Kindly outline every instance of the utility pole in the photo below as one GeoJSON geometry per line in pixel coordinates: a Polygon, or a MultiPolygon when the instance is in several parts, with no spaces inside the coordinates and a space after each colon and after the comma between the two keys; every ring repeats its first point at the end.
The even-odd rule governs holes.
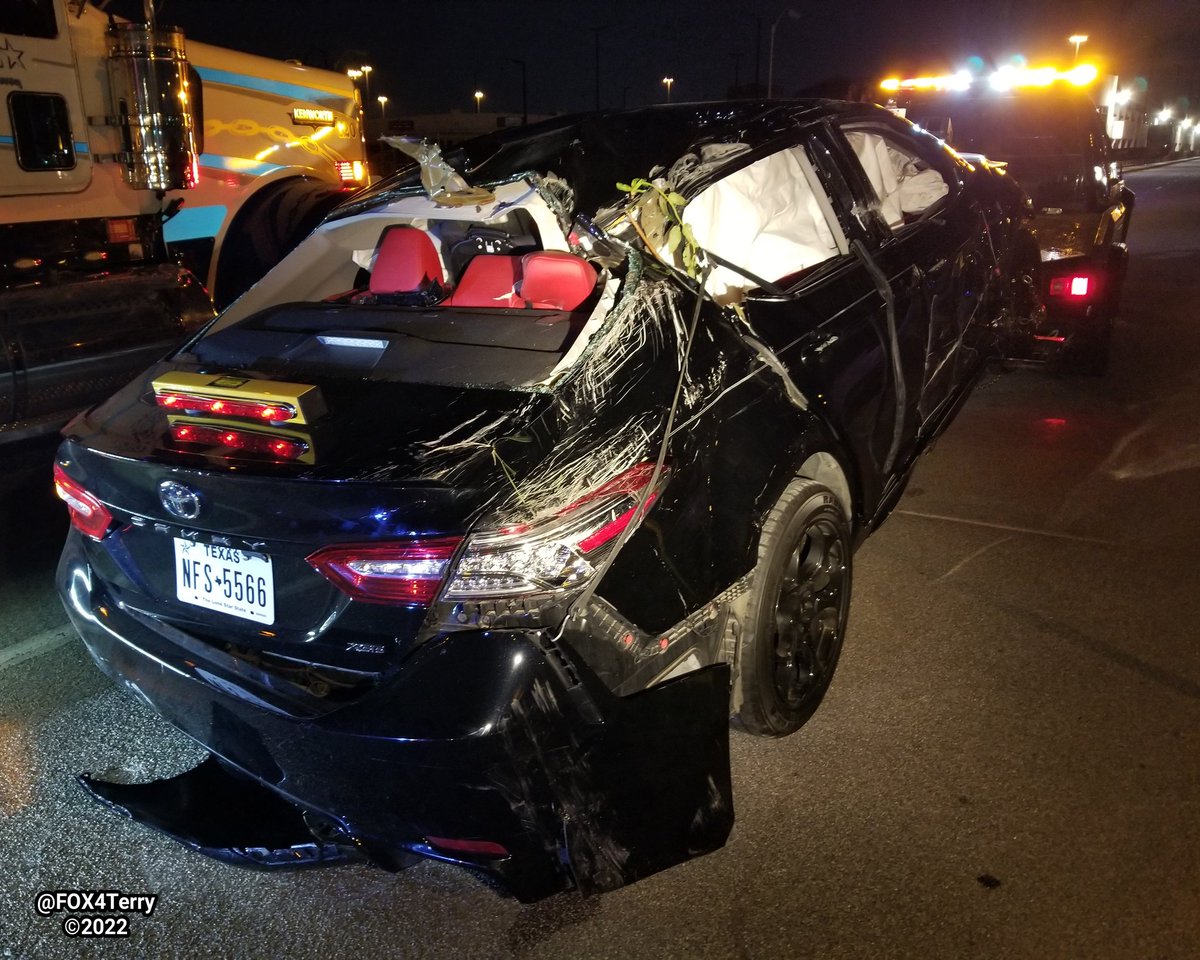
{"type": "Polygon", "coordinates": [[[755,80],[756,96],[758,89],[761,89],[761,48],[762,26],[762,19],[760,16],[756,18],[755,47],[755,80]]]}
{"type": "Polygon", "coordinates": [[[602,30],[607,28],[603,26],[591,28],[594,36],[594,60],[595,82],[595,100],[594,107],[596,112],[600,112],[600,52],[599,37],[602,30]]]}
{"type": "Polygon", "coordinates": [[[527,92],[527,66],[525,61],[521,59],[511,58],[504,58],[509,62],[513,63],[519,66],[521,71],[522,111],[522,125],[528,125],[527,92]]]}

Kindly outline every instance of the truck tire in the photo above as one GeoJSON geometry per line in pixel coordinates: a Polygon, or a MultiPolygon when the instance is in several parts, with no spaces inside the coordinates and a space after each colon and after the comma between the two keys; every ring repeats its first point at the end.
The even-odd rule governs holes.
{"type": "Polygon", "coordinates": [[[779,737],[795,732],[811,717],[828,689],[840,654],[847,621],[851,588],[852,551],[849,525],[833,492],[816,481],[797,479],[787,489],[765,519],[750,589],[736,601],[732,610],[741,623],[738,681],[742,703],[734,721],[754,735],[779,737]]]}
{"type": "Polygon", "coordinates": [[[303,178],[293,178],[266,188],[245,204],[236,216],[223,241],[212,293],[215,306],[221,311],[258,280],[306,237],[332,208],[346,196],[343,191],[324,182],[303,178]]]}

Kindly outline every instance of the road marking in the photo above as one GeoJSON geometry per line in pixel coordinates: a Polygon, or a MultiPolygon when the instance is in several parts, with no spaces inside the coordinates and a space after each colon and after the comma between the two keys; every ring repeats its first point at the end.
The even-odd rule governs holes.
{"type": "Polygon", "coordinates": [[[46,630],[14,645],[0,648],[0,671],[28,660],[62,646],[73,640],[77,636],[69,623],[65,623],[57,627],[46,630]]]}
{"type": "Polygon", "coordinates": [[[1045,537],[1062,540],[1108,546],[1117,546],[1116,542],[1110,540],[1083,536],[1060,532],[1015,526],[950,516],[898,509],[894,511],[896,514],[924,519],[937,520],[1027,535],[1045,537]]]}
{"type": "Polygon", "coordinates": [[[1000,538],[981,547],[960,561],[942,575],[936,578],[936,582],[944,580],[952,576],[958,572],[970,562],[995,547],[1011,541],[1014,537],[1008,536],[1000,538]]]}

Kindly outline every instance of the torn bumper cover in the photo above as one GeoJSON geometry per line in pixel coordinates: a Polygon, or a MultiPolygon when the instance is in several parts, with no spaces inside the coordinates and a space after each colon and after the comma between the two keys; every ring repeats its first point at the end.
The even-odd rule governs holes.
{"type": "Polygon", "coordinates": [[[154,622],[105,594],[78,546],[69,541],[57,574],[69,614],[98,665],[218,757],[172,780],[136,785],[110,784],[84,776],[84,786],[101,801],[197,850],[229,862],[258,867],[304,866],[362,857],[390,870],[410,865],[416,855],[485,871],[525,902],[574,887],[585,893],[608,891],[724,845],[733,821],[728,755],[729,667],[720,663],[622,699],[613,695],[570,651],[538,631],[470,631],[434,637],[359,699],[322,711],[303,703],[287,685],[206,643],[154,622]]]}

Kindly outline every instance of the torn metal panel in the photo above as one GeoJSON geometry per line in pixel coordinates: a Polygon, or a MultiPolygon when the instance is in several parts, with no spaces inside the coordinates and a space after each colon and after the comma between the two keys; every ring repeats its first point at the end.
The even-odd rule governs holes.
{"type": "Polygon", "coordinates": [[[211,754],[199,766],[173,777],[140,784],[113,783],[84,773],[78,777],[80,784],[97,800],[126,817],[158,830],[195,851],[232,864],[260,869],[285,869],[329,865],[363,858],[346,836],[341,844],[317,839],[300,810],[271,791],[225,770],[211,754]]]}

